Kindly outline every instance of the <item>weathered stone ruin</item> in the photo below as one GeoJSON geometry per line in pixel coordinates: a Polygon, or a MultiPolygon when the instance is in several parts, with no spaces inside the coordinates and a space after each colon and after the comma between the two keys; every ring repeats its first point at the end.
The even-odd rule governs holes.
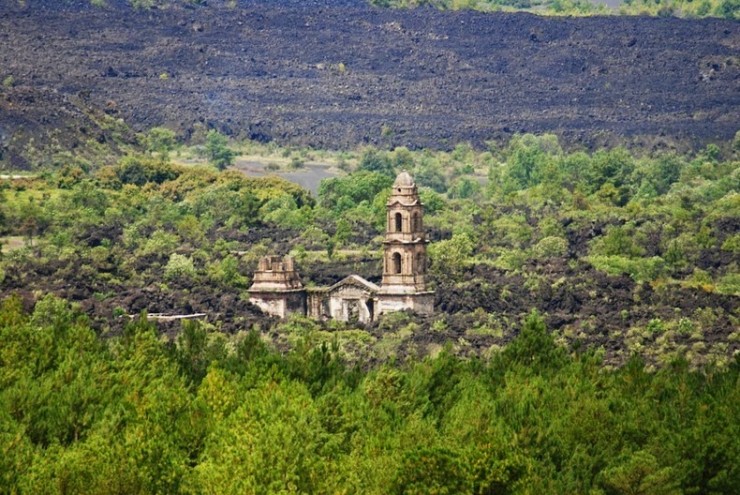
{"type": "Polygon", "coordinates": [[[270,256],[263,258],[254,274],[254,283],[249,289],[250,301],[268,314],[284,318],[291,314],[296,313],[320,319],[367,322],[375,320],[380,314],[408,309],[420,314],[429,314],[433,312],[434,293],[426,288],[426,270],[427,264],[426,249],[427,241],[423,226],[423,206],[420,201],[417,188],[411,176],[405,171],[397,176],[387,204],[387,218],[384,245],[382,282],[380,286],[368,281],[357,275],[350,275],[331,287],[305,288],[294,265],[293,259],[289,257],[270,256]]]}

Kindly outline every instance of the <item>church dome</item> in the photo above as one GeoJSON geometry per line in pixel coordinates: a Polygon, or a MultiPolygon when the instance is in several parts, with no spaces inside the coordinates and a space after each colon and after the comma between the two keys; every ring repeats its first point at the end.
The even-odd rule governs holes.
{"type": "Polygon", "coordinates": [[[409,173],[405,171],[401,171],[403,172],[399,173],[393,185],[394,188],[405,187],[413,187],[415,184],[413,179],[409,173]]]}

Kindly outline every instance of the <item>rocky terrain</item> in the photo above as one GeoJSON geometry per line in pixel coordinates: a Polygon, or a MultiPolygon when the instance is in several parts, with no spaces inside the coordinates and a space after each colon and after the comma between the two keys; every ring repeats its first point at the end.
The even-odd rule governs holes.
{"type": "Polygon", "coordinates": [[[163,124],[178,130],[184,139],[206,126],[240,137],[299,145],[339,148],[365,144],[448,147],[465,140],[481,146],[487,140],[503,141],[516,132],[557,132],[570,147],[621,143],[647,147],[695,147],[732,138],[737,130],[740,105],[740,24],[731,21],[633,17],[547,18],[524,14],[486,14],[471,12],[439,12],[431,9],[387,10],[373,8],[360,1],[240,1],[235,9],[215,0],[206,5],[137,11],[115,0],[102,9],[81,1],[33,0],[0,0],[0,159],[5,167],[30,168],[54,150],[115,148],[135,140],[119,118],[136,131],[163,124]]]}

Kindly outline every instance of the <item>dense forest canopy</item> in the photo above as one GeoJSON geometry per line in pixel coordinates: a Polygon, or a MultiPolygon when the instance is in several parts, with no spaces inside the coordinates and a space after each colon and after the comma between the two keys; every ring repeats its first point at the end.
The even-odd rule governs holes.
{"type": "Polygon", "coordinates": [[[318,344],[308,334],[288,354],[276,354],[253,332],[229,336],[189,323],[174,342],[162,342],[155,328],[142,319],[130,323],[118,338],[100,340],[79,310],[49,295],[26,314],[19,298],[6,298],[0,308],[0,485],[2,493],[88,494],[189,493],[235,494],[252,493],[483,494],[496,493],[689,494],[731,494],[740,482],[740,363],[736,359],[724,370],[690,371],[687,361],[679,360],[651,374],[637,357],[616,371],[605,371],[594,353],[570,354],[554,342],[537,313],[529,315],[517,339],[488,361],[457,359],[444,350],[435,358],[365,370],[345,366],[334,345],[318,344]]]}

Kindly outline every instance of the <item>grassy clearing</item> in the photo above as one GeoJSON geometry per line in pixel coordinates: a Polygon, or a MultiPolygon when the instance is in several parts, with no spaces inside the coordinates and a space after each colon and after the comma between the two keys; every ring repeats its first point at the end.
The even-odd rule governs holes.
{"type": "Polygon", "coordinates": [[[13,251],[21,249],[26,247],[26,238],[19,236],[9,236],[5,237],[0,237],[0,252],[3,254],[7,254],[13,251]]]}

